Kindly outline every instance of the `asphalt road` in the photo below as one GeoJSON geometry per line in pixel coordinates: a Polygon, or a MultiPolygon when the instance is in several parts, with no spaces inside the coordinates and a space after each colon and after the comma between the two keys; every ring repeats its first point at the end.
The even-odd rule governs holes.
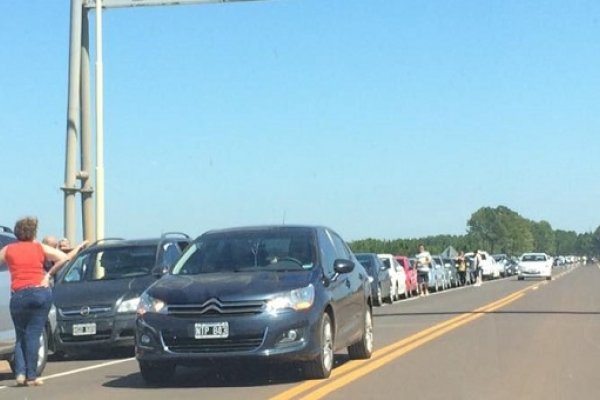
{"type": "Polygon", "coordinates": [[[301,381],[291,367],[267,368],[254,365],[240,365],[222,370],[180,368],[173,386],[165,388],[145,387],[133,358],[87,359],[49,362],[44,374],[46,383],[43,387],[15,388],[11,375],[0,364],[0,396],[3,400],[18,399],[103,399],[239,399],[371,399],[394,398],[432,399],[596,399],[600,390],[597,368],[600,352],[600,267],[587,265],[566,270],[557,270],[553,281],[521,281],[511,278],[488,282],[478,288],[460,288],[377,308],[375,312],[376,351],[369,361],[348,361],[343,353],[336,357],[336,367],[330,379],[322,381],[301,381]]]}

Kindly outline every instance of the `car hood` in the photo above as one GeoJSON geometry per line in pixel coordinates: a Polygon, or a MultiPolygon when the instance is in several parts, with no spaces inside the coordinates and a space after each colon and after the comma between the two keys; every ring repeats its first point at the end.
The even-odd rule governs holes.
{"type": "Polygon", "coordinates": [[[118,299],[122,298],[127,299],[137,297],[158,278],[148,274],[148,276],[138,277],[130,279],[124,279],[89,281],[62,283],[55,285],[53,290],[54,304],[59,308],[84,306],[88,306],[92,304],[103,305],[114,305],[118,299]]]}
{"type": "Polygon", "coordinates": [[[317,271],[295,271],[275,272],[271,271],[255,272],[221,273],[214,273],[194,275],[166,275],[148,289],[148,295],[164,301],[168,304],[183,304],[202,303],[212,298],[216,298],[222,301],[255,300],[262,300],[270,297],[274,294],[308,286],[316,277],[317,271]]]}

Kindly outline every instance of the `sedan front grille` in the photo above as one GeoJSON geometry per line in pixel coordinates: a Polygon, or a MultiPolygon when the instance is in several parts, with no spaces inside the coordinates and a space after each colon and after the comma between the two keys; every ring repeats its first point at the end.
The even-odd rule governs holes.
{"type": "Polygon", "coordinates": [[[112,306],[108,305],[91,305],[93,306],[69,307],[59,308],[58,311],[61,316],[65,317],[98,316],[112,312],[112,306]]]}
{"type": "Polygon", "coordinates": [[[248,315],[259,314],[263,311],[265,302],[261,301],[221,301],[215,298],[213,298],[201,304],[171,305],[167,306],[167,312],[169,316],[184,318],[193,318],[202,315],[248,315]]]}

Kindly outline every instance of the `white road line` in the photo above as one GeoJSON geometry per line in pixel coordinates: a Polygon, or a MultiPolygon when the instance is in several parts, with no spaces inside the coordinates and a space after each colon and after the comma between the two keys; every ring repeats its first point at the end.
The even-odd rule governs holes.
{"type": "MultiPolygon", "coordinates": [[[[79,373],[101,368],[118,364],[126,362],[135,360],[135,356],[130,358],[122,359],[89,366],[73,370],[46,376],[41,377],[44,380],[48,380],[79,373]]],[[[0,386],[0,390],[7,388],[7,386],[0,386]]]]}
{"type": "Polygon", "coordinates": [[[122,359],[103,363],[73,370],[42,377],[43,380],[47,380],[61,377],[96,369],[118,364],[135,360],[135,356],[130,358],[122,359]]]}

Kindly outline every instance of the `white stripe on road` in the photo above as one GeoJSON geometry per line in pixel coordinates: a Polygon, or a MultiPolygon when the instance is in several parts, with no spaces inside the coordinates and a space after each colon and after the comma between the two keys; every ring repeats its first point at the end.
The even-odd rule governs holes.
{"type": "MultiPolygon", "coordinates": [[[[61,377],[75,374],[92,370],[122,363],[135,360],[135,356],[130,358],[122,359],[89,366],[73,370],[46,376],[41,377],[44,381],[47,380],[61,377]]],[[[6,386],[0,386],[0,390],[8,387],[6,386]]]]}

